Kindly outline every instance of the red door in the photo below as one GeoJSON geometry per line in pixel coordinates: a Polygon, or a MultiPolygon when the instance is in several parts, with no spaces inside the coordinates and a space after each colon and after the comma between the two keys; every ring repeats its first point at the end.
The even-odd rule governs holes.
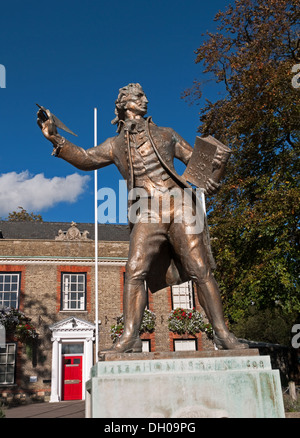
{"type": "Polygon", "coordinates": [[[82,400],[82,356],[63,356],[63,389],[62,393],[63,397],[63,400],[82,400]]]}

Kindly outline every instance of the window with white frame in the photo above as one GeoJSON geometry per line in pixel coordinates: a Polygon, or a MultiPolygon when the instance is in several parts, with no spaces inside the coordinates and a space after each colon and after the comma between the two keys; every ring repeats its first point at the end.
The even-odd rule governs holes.
{"type": "Polygon", "coordinates": [[[62,310],[85,310],[86,306],[86,273],[62,273],[62,310]]]}
{"type": "Polygon", "coordinates": [[[0,385],[7,384],[15,384],[15,373],[16,351],[16,343],[7,343],[4,347],[0,347],[0,385]]]}
{"type": "Polygon", "coordinates": [[[142,340],[142,352],[150,352],[151,350],[151,341],[149,340],[142,340]]]}
{"type": "Polygon", "coordinates": [[[0,272],[0,307],[11,307],[17,309],[19,304],[20,279],[21,274],[17,272],[0,272]]]}
{"type": "Polygon", "coordinates": [[[183,340],[174,340],[174,351],[196,351],[196,340],[192,339],[187,339],[183,340]]]}
{"type": "Polygon", "coordinates": [[[194,307],[193,286],[192,282],[190,281],[183,283],[178,285],[172,286],[172,301],[173,309],[175,309],[179,307],[186,309],[191,309],[194,307]]]}

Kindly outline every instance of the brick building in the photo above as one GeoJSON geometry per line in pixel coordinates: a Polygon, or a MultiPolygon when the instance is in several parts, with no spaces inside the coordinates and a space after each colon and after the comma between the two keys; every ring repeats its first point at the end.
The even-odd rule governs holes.
{"type": "MultiPolygon", "coordinates": [[[[31,318],[39,335],[32,348],[8,338],[6,344],[0,346],[0,395],[4,399],[15,397],[36,396],[53,401],[72,399],[85,399],[84,383],[89,377],[90,368],[95,362],[95,259],[94,224],[19,222],[0,221],[0,306],[17,308],[31,318]]],[[[129,244],[129,227],[121,225],[102,225],[98,224],[98,256],[99,349],[111,347],[111,326],[116,323],[116,318],[122,314],[122,300],[125,268],[129,244]]],[[[144,351],[172,351],[182,349],[211,349],[213,345],[204,334],[178,336],[168,330],[168,316],[171,310],[177,307],[201,309],[194,293],[192,284],[188,283],[183,285],[164,289],[154,294],[148,293],[148,307],[156,316],[155,331],[142,334],[144,351]]]]}

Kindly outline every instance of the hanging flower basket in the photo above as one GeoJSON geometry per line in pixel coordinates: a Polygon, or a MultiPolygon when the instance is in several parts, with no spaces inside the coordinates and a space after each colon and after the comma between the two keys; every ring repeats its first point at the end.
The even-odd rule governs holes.
{"type": "Polygon", "coordinates": [[[210,324],[204,323],[201,313],[194,308],[190,309],[177,308],[169,314],[168,321],[168,326],[169,330],[180,335],[185,334],[195,335],[195,334],[201,332],[199,331],[206,332],[209,336],[212,331],[210,324]]]}
{"type": "Polygon", "coordinates": [[[4,326],[7,336],[23,343],[27,343],[38,337],[38,334],[29,317],[25,316],[25,314],[13,308],[4,307],[0,309],[0,325],[4,326]]]}
{"type": "MultiPolygon", "coordinates": [[[[144,312],[144,313],[140,329],[140,334],[147,332],[150,333],[154,331],[156,320],[156,315],[151,311],[147,309],[144,312]]],[[[124,318],[123,314],[115,318],[117,319],[117,323],[116,324],[111,326],[111,337],[113,341],[114,342],[118,341],[117,340],[122,334],[124,330],[124,318]]]]}

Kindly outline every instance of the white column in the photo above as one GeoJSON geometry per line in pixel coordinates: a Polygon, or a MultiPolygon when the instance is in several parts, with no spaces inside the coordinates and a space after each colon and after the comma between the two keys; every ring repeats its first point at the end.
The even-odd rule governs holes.
{"type": "Polygon", "coordinates": [[[84,344],[84,358],[83,377],[82,375],[83,381],[83,399],[85,399],[86,395],[85,387],[86,383],[90,378],[91,373],[91,369],[93,365],[93,340],[96,338],[90,337],[85,339],[84,344]]]}
{"type": "Polygon", "coordinates": [[[59,339],[57,338],[52,338],[53,343],[52,344],[52,362],[51,383],[51,391],[50,402],[59,402],[59,349],[59,339]]]}

